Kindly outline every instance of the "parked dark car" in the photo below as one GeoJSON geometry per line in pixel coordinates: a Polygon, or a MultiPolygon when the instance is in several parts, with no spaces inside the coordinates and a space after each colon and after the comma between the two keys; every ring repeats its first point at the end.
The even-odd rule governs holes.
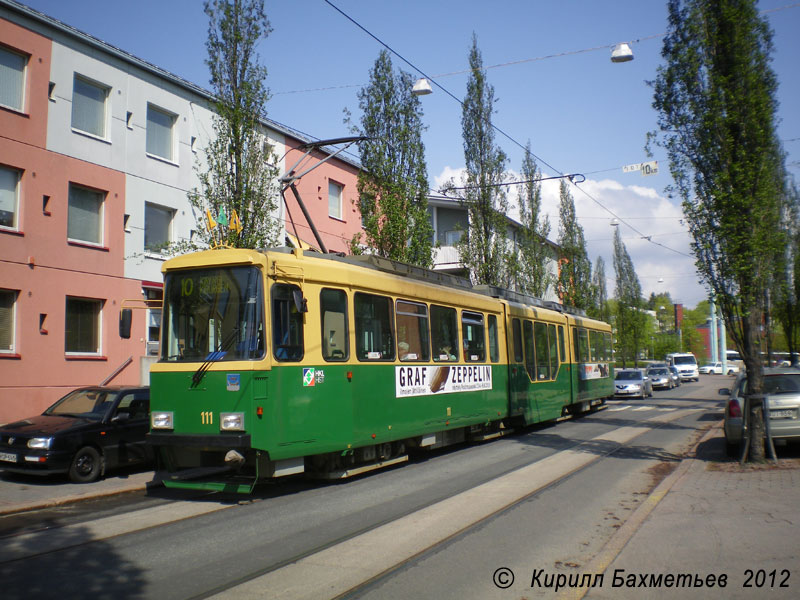
{"type": "Polygon", "coordinates": [[[152,461],[152,451],[145,446],[145,436],[149,428],[149,387],[96,386],[76,389],[59,400],[40,415],[14,422],[0,427],[0,468],[13,472],[31,474],[67,473],[72,481],[82,483],[95,481],[111,468],[152,461]]]}

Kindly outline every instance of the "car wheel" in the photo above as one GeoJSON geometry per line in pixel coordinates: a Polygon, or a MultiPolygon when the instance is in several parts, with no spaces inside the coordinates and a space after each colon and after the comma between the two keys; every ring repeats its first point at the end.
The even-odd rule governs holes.
{"type": "Polygon", "coordinates": [[[97,480],[102,471],[103,462],[100,453],[93,447],[87,446],[78,450],[73,458],[69,471],[69,477],[71,481],[78,483],[88,483],[97,480]]]}

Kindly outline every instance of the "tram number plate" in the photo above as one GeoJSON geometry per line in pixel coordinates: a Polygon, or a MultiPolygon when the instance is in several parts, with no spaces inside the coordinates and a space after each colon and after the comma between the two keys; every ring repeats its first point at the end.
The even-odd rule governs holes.
{"type": "Polygon", "coordinates": [[[776,419],[793,418],[796,412],[792,409],[785,410],[770,410],[770,419],[776,419]]]}
{"type": "Polygon", "coordinates": [[[17,455],[12,453],[4,453],[0,452],[0,461],[11,462],[17,463],[17,455]]]}

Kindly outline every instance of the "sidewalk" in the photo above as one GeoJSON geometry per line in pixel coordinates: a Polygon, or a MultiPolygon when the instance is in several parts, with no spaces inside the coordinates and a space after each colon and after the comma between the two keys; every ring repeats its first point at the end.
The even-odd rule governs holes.
{"type": "Polygon", "coordinates": [[[161,485],[158,481],[154,481],[155,474],[152,470],[140,471],[114,471],[99,481],[88,484],[75,484],[57,476],[47,477],[24,476],[8,473],[0,473],[0,515],[10,514],[60,505],[78,501],[147,489],[148,487],[161,485]]]}
{"type": "MultiPolygon", "coordinates": [[[[654,598],[668,594],[670,599],[691,598],[800,598],[800,458],[782,458],[777,466],[741,466],[725,456],[723,432],[718,424],[710,430],[697,446],[695,453],[682,461],[681,465],[656,488],[593,561],[583,569],[585,573],[604,573],[602,587],[582,590],[589,599],[621,598],[654,598]],[[691,583],[686,587],[686,574],[691,574],[691,583]],[[721,576],[725,576],[726,587],[720,587],[721,576]]],[[[778,450],[779,454],[797,456],[797,451],[778,450]]]]}

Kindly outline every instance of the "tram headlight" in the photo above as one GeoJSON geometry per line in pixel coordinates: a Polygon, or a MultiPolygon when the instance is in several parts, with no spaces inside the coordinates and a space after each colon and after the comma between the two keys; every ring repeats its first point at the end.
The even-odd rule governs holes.
{"type": "Polygon", "coordinates": [[[151,412],[151,423],[152,429],[173,429],[173,412],[170,411],[151,412]]]}
{"type": "Polygon", "coordinates": [[[244,413],[239,412],[235,413],[220,413],[220,429],[223,431],[244,431],[244,413]]]}

